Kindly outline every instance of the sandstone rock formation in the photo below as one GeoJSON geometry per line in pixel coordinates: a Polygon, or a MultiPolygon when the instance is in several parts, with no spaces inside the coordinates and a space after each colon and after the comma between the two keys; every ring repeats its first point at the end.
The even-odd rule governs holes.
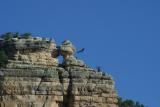
{"type": "Polygon", "coordinates": [[[64,41],[61,45],[57,47],[53,41],[41,40],[34,40],[34,38],[26,39],[21,38],[19,39],[15,38],[10,41],[1,41],[1,48],[5,48],[4,49],[9,59],[5,67],[0,69],[0,107],[117,107],[117,95],[114,86],[114,82],[111,76],[98,71],[94,69],[88,67],[83,61],[76,58],[74,54],[76,50],[73,44],[69,40],[64,41]],[[58,59],[58,55],[62,55],[64,59],[62,64],[59,64],[58,59]]]}

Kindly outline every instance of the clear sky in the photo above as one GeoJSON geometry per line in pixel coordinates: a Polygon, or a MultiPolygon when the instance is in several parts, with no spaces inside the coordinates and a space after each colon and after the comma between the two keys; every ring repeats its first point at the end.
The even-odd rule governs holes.
{"type": "Polygon", "coordinates": [[[11,32],[30,32],[36,35],[49,37],[53,37],[59,45],[64,39],[70,39],[77,47],[79,49],[85,47],[85,52],[77,55],[78,57],[84,60],[87,64],[93,66],[91,67],[101,66],[105,71],[113,76],[116,83],[116,88],[120,97],[129,98],[140,102],[151,107],[160,107],[160,38],[160,0],[0,0],[0,33],[11,32]]]}

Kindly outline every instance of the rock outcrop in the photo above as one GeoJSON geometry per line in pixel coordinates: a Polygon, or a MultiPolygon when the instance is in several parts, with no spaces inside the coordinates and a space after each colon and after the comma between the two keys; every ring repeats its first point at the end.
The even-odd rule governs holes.
{"type": "Polygon", "coordinates": [[[47,40],[37,39],[32,38],[28,39],[19,38],[14,38],[9,41],[1,40],[1,46],[5,51],[8,57],[8,61],[5,67],[0,68],[0,107],[117,107],[117,94],[114,87],[114,82],[111,76],[102,72],[88,67],[83,61],[76,58],[74,54],[75,54],[76,50],[74,46],[71,42],[67,40],[63,42],[60,46],[56,46],[55,42],[47,40]],[[63,55],[63,60],[62,64],[59,63],[57,58],[59,55],[63,55]]]}

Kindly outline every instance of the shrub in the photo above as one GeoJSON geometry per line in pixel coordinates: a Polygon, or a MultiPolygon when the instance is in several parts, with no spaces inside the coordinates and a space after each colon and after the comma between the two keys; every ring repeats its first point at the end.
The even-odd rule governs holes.
{"type": "Polygon", "coordinates": [[[28,39],[32,37],[32,34],[30,33],[25,33],[21,36],[24,37],[26,39],[28,39]]]}
{"type": "Polygon", "coordinates": [[[121,107],[147,107],[145,106],[144,105],[139,103],[140,102],[135,102],[132,100],[126,99],[128,100],[123,100],[122,98],[118,98],[118,106],[121,107]]]}
{"type": "Polygon", "coordinates": [[[3,38],[3,39],[8,41],[12,39],[13,37],[13,33],[9,32],[7,33],[6,33],[2,35],[1,34],[1,38],[3,38]]]}

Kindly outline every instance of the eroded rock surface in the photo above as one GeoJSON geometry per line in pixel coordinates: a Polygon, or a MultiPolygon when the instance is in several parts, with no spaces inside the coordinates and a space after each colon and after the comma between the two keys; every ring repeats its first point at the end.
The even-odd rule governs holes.
{"type": "Polygon", "coordinates": [[[16,39],[16,41],[1,41],[1,45],[2,43],[4,48],[9,59],[6,67],[0,68],[0,96],[1,94],[0,101],[0,107],[117,107],[117,95],[114,86],[114,82],[111,76],[88,67],[83,61],[76,58],[74,54],[75,54],[76,50],[74,46],[70,41],[66,40],[57,48],[56,44],[53,41],[31,40],[16,39]],[[64,59],[62,64],[58,64],[57,56],[62,55],[64,59]]]}

